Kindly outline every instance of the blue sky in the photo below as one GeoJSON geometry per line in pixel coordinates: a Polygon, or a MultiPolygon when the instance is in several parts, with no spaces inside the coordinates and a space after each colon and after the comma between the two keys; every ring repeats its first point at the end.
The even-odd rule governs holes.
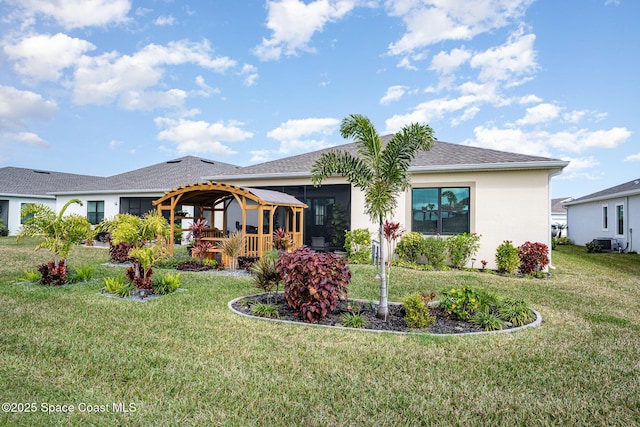
{"type": "Polygon", "coordinates": [[[0,166],[15,166],[107,176],[190,154],[244,166],[344,143],[338,131],[341,118],[356,112],[370,117],[381,135],[393,132],[412,122],[428,123],[442,141],[550,157],[572,161],[563,174],[553,179],[552,197],[577,197],[640,177],[639,111],[640,2],[633,0],[397,0],[235,1],[27,0],[0,0],[0,166]]]}

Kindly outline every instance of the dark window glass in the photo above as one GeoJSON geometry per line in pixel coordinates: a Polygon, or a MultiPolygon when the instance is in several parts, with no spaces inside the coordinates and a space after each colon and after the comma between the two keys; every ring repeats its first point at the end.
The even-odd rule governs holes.
{"type": "Polygon", "coordinates": [[[469,214],[470,202],[470,187],[445,187],[443,188],[413,188],[412,193],[412,231],[428,234],[442,234],[449,235],[466,233],[470,232],[470,218],[469,214]]]}
{"type": "Polygon", "coordinates": [[[104,201],[87,201],[87,219],[90,223],[90,224],[94,225],[98,224],[103,221],[104,217],[104,201]]]}

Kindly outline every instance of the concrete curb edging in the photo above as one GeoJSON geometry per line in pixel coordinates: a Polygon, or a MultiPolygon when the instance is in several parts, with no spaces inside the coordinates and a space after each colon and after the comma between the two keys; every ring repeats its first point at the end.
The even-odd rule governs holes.
{"type": "MultiPolygon", "coordinates": [[[[243,313],[233,308],[233,304],[243,299],[260,295],[262,294],[252,294],[239,297],[232,300],[227,304],[230,311],[241,316],[261,320],[289,324],[294,324],[300,326],[305,326],[320,327],[338,329],[361,332],[376,333],[387,333],[401,335],[428,335],[436,337],[451,337],[494,334],[506,333],[510,333],[526,329],[540,326],[542,322],[542,316],[538,311],[533,310],[537,318],[532,322],[525,325],[513,328],[491,331],[468,332],[455,334],[436,334],[428,332],[411,332],[384,330],[377,330],[362,328],[350,328],[339,325],[325,325],[302,322],[261,317],[243,313]]],[[[355,299],[350,299],[353,301],[366,304],[370,301],[355,299]]]]}

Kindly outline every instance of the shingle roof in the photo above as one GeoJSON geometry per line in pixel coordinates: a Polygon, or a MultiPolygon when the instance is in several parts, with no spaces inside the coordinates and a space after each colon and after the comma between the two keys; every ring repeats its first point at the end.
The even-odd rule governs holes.
{"type": "Polygon", "coordinates": [[[77,189],[87,185],[97,185],[105,179],[101,177],[58,172],[14,167],[5,167],[0,169],[0,195],[9,196],[13,195],[26,196],[35,196],[52,197],[49,193],[63,190],[67,191],[77,189]]]}
{"type": "MultiPolygon", "coordinates": [[[[564,167],[567,163],[557,159],[513,153],[456,144],[439,141],[435,141],[431,150],[418,152],[411,166],[411,170],[431,170],[454,169],[486,168],[493,167],[497,168],[534,166],[535,165],[547,165],[547,167],[564,167]]],[[[307,153],[236,169],[228,172],[227,177],[231,178],[252,177],[275,175],[309,175],[314,162],[324,153],[333,150],[342,150],[357,155],[357,148],[355,142],[307,153]]],[[[210,179],[224,179],[226,176],[215,175],[204,177],[210,179]]],[[[391,135],[386,135],[383,140],[391,139],[391,135]]]]}
{"type": "Polygon", "coordinates": [[[90,192],[134,191],[138,190],[149,191],[163,191],[183,185],[200,182],[203,175],[224,174],[235,170],[238,166],[222,162],[205,159],[193,156],[186,156],[108,177],[102,181],[89,183],[80,189],[75,189],[69,192],[85,191],[90,192]]]}
{"type": "Polygon", "coordinates": [[[640,178],[615,186],[578,198],[566,203],[566,205],[580,204],[581,203],[593,200],[597,200],[619,196],[640,194],[640,178]]]}
{"type": "Polygon", "coordinates": [[[565,197],[563,198],[555,198],[551,199],[551,212],[554,214],[566,214],[567,211],[565,206],[563,205],[567,202],[573,200],[572,198],[565,197]]]}

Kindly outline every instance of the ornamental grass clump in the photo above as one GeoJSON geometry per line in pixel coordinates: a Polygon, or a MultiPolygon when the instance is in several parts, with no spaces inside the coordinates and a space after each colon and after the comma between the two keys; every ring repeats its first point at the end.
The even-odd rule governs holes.
{"type": "Polygon", "coordinates": [[[288,305],[294,310],[294,314],[309,322],[316,323],[335,310],[340,300],[347,300],[347,288],[351,278],[351,273],[345,260],[332,253],[318,253],[307,247],[302,247],[290,253],[282,253],[278,260],[277,270],[281,277],[284,284],[284,296],[288,305]]]}

